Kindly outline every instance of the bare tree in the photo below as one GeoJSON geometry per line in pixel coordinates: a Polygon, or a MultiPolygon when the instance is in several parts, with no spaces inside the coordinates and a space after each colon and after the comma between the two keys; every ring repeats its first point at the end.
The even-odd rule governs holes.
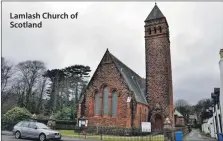
{"type": "Polygon", "coordinates": [[[22,78],[26,84],[27,85],[26,94],[26,100],[25,105],[28,110],[30,106],[30,99],[32,92],[32,90],[37,81],[43,74],[44,71],[45,73],[45,66],[43,62],[41,61],[33,61],[27,60],[29,61],[22,62],[17,65],[18,71],[19,71],[22,78]]]}
{"type": "Polygon", "coordinates": [[[6,101],[9,97],[10,99],[12,88],[11,89],[12,83],[10,83],[10,81],[12,77],[14,71],[13,70],[13,66],[9,61],[5,60],[6,59],[2,57],[1,60],[1,91],[2,105],[5,101],[6,103],[6,101]]]}
{"type": "Polygon", "coordinates": [[[187,101],[183,99],[180,99],[175,102],[175,107],[184,107],[189,105],[187,101]]]}
{"type": "Polygon", "coordinates": [[[22,80],[24,79],[20,79],[18,78],[16,79],[15,80],[15,84],[13,86],[13,92],[18,98],[17,102],[18,106],[23,107],[25,107],[25,103],[24,103],[26,92],[26,87],[27,89],[26,83],[22,80]]]}
{"type": "Polygon", "coordinates": [[[192,108],[188,103],[187,101],[183,99],[180,99],[176,101],[175,104],[175,109],[181,113],[184,117],[187,123],[189,120],[189,115],[191,114],[192,108]]]}
{"type": "Polygon", "coordinates": [[[194,107],[194,114],[195,112],[197,116],[198,115],[199,120],[202,121],[202,115],[204,111],[207,111],[205,110],[210,108],[208,107],[212,107],[213,102],[212,104],[213,101],[210,99],[202,99],[198,101],[198,102],[194,107]]]}
{"type": "Polygon", "coordinates": [[[39,90],[38,103],[36,110],[36,113],[39,113],[42,106],[43,99],[46,95],[46,87],[48,84],[47,78],[45,77],[43,77],[39,82],[37,89],[39,90]]]}

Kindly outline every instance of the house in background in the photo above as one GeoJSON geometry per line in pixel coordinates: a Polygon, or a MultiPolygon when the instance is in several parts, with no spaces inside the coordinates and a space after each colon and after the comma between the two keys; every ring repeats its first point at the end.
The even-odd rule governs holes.
{"type": "Polygon", "coordinates": [[[204,118],[202,125],[202,132],[203,132],[210,135],[211,137],[216,138],[217,138],[217,134],[215,133],[222,133],[222,121],[221,117],[220,102],[220,88],[214,88],[214,92],[211,95],[211,97],[213,101],[213,106],[208,109],[205,110],[202,115],[203,115],[203,120],[204,118]]]}
{"type": "Polygon", "coordinates": [[[193,125],[198,124],[198,120],[196,119],[198,119],[196,114],[192,115],[189,115],[189,119],[188,123],[189,125],[193,125]]]}
{"type": "Polygon", "coordinates": [[[202,132],[204,132],[205,134],[209,134],[209,127],[207,123],[208,121],[208,119],[204,119],[203,122],[202,126],[201,124],[202,132]]]}
{"type": "Polygon", "coordinates": [[[202,130],[205,134],[209,134],[211,137],[215,138],[215,134],[214,125],[213,120],[214,122],[213,117],[212,117],[208,119],[206,119],[204,120],[202,126],[202,130]]]}
{"type": "Polygon", "coordinates": [[[180,127],[185,126],[185,121],[183,116],[180,112],[175,109],[174,110],[174,115],[175,127],[180,127]]]}
{"type": "Polygon", "coordinates": [[[214,88],[214,93],[211,94],[211,96],[213,100],[213,108],[212,106],[213,110],[212,108],[213,114],[213,119],[215,127],[215,133],[221,133],[223,132],[222,129],[222,121],[221,114],[220,99],[220,88],[214,88]]]}

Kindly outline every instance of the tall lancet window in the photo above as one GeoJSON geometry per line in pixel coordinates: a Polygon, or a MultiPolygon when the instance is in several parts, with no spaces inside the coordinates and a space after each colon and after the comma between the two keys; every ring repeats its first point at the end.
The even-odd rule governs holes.
{"type": "Polygon", "coordinates": [[[104,87],[103,92],[103,115],[108,115],[108,88],[106,87],[104,87]]]}
{"type": "Polygon", "coordinates": [[[154,27],[154,32],[156,35],[156,27],[154,27]]]}
{"type": "Polygon", "coordinates": [[[160,34],[162,31],[162,29],[160,25],[159,28],[160,34]]]}
{"type": "Polygon", "coordinates": [[[149,27],[149,36],[151,33],[151,29],[149,27]]]}
{"type": "Polygon", "coordinates": [[[95,115],[99,115],[100,111],[100,97],[98,92],[95,93],[94,102],[94,113],[95,115]]]}
{"type": "Polygon", "coordinates": [[[116,116],[117,114],[117,106],[118,100],[118,96],[116,91],[113,91],[112,94],[112,116],[116,116]]]}

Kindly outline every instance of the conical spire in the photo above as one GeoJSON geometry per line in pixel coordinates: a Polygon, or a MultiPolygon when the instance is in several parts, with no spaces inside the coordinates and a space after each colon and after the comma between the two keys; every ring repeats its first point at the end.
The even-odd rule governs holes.
{"type": "Polygon", "coordinates": [[[160,18],[165,17],[162,13],[158,7],[156,3],[155,2],[155,6],[154,7],[148,16],[145,21],[146,22],[151,20],[160,18]]]}

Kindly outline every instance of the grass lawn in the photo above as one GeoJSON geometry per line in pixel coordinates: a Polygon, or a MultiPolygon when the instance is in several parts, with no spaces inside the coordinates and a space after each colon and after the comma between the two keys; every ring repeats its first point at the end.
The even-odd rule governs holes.
{"type": "Polygon", "coordinates": [[[164,141],[164,137],[163,135],[159,135],[157,136],[144,136],[130,137],[124,137],[112,136],[114,137],[110,136],[111,137],[107,136],[103,136],[103,140],[106,141],[164,141]]]}
{"type": "MultiPolygon", "coordinates": [[[[103,141],[164,141],[164,137],[163,135],[151,136],[136,136],[132,137],[128,136],[119,136],[107,135],[103,135],[102,138],[103,141]]],[[[88,135],[88,133],[85,137],[85,135],[80,135],[77,133],[76,133],[72,130],[59,130],[59,131],[62,135],[63,136],[71,137],[76,138],[85,138],[86,136],[86,139],[101,140],[101,136],[99,135],[88,135]]]]}
{"type": "Polygon", "coordinates": [[[70,136],[74,135],[78,135],[78,133],[75,133],[74,130],[58,130],[62,135],[63,136],[69,136],[72,135],[70,136]]]}

